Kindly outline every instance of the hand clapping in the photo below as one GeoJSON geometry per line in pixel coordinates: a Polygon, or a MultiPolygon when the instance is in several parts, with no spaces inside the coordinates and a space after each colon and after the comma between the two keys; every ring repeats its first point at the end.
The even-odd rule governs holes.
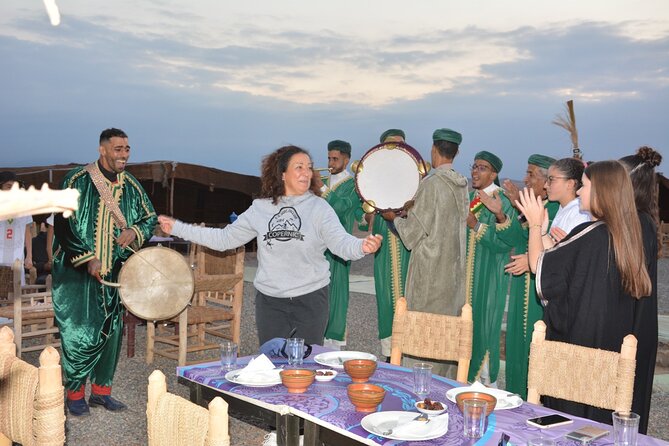
{"type": "Polygon", "coordinates": [[[517,208],[524,214],[530,227],[532,227],[536,225],[541,226],[545,218],[547,219],[546,211],[544,207],[542,197],[534,195],[534,192],[526,187],[520,192],[519,199],[516,203],[517,208]]]}
{"type": "Polygon", "coordinates": [[[380,247],[384,236],[378,235],[370,235],[363,239],[362,249],[365,254],[370,254],[376,252],[380,247]]]}

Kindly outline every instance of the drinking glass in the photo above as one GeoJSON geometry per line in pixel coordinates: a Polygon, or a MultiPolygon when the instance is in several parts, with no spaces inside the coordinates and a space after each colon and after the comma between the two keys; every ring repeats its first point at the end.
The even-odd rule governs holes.
{"type": "Polygon", "coordinates": [[[428,395],[430,391],[431,380],[432,376],[432,365],[430,364],[420,362],[413,365],[413,370],[414,388],[414,392],[420,399],[424,399],[428,395]]]}
{"type": "Polygon", "coordinates": [[[235,367],[237,359],[238,349],[237,344],[233,342],[228,340],[223,340],[220,345],[221,359],[221,365],[222,369],[227,370],[231,370],[235,367]]]}
{"type": "Polygon", "coordinates": [[[617,446],[636,446],[637,442],[637,438],[640,416],[633,412],[614,412],[612,415],[613,423],[614,445],[617,446]]]}
{"type": "Polygon", "coordinates": [[[555,445],[555,441],[551,439],[542,437],[537,437],[529,440],[527,443],[528,446],[553,446],[555,445]]]}
{"type": "Polygon", "coordinates": [[[288,364],[292,366],[297,366],[302,365],[303,361],[304,349],[304,338],[288,338],[286,341],[286,346],[285,350],[288,360],[288,364]]]}
{"type": "Polygon", "coordinates": [[[485,426],[487,406],[487,402],[480,399],[467,399],[463,401],[463,433],[466,438],[475,439],[481,438],[485,431],[485,426]]]}

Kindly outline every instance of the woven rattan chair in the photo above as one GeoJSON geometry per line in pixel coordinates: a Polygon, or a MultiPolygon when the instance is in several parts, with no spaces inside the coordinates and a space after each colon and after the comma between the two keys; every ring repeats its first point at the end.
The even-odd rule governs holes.
{"type": "Polygon", "coordinates": [[[541,395],[549,396],[616,411],[627,412],[631,410],[636,362],[637,339],[632,335],[628,335],[624,338],[620,353],[574,345],[568,343],[545,340],[546,326],[543,321],[536,321],[530,351],[528,375],[528,402],[539,404],[541,395]]]}
{"type": "Polygon", "coordinates": [[[460,317],[412,311],[407,310],[407,300],[403,297],[397,300],[393,324],[391,354],[390,363],[400,366],[402,354],[406,354],[428,359],[458,361],[457,380],[466,383],[472,351],[473,323],[471,305],[465,304],[462,308],[460,317]]]}
{"type": "Polygon", "coordinates": [[[179,366],[212,360],[212,358],[200,356],[196,359],[188,359],[186,354],[211,350],[217,351],[215,358],[219,358],[219,342],[214,342],[216,338],[230,339],[239,344],[243,295],[244,247],[222,252],[209,249],[198,245],[191,246],[190,260],[194,266],[195,292],[190,306],[169,321],[178,325],[177,334],[159,330],[163,324],[158,323],[159,329],[150,320],[147,324],[147,348],[146,361],[151,364],[155,354],[178,360],[179,366]]]}
{"type": "Polygon", "coordinates": [[[10,325],[13,329],[17,348],[17,355],[20,359],[24,352],[43,350],[46,346],[59,347],[61,343],[54,337],[58,330],[55,324],[55,316],[51,299],[51,276],[47,276],[46,285],[21,285],[21,276],[23,272],[23,265],[17,260],[13,267],[12,287],[13,291],[9,294],[11,304],[0,307],[0,317],[12,320],[10,325]],[[27,347],[22,344],[27,340],[32,340],[27,347]]]}
{"type": "Polygon", "coordinates": [[[8,446],[15,442],[23,445],[46,446],[57,446],[65,444],[64,392],[60,364],[60,356],[53,347],[46,347],[39,357],[40,365],[39,369],[17,358],[13,331],[7,327],[1,327],[0,332],[0,412],[0,446],[8,446]]]}
{"type": "Polygon", "coordinates": [[[209,410],[199,406],[183,398],[167,392],[165,375],[160,370],[155,370],[149,377],[147,411],[147,429],[149,446],[230,446],[230,440],[228,432],[228,404],[220,397],[215,397],[209,404],[209,410]]]}

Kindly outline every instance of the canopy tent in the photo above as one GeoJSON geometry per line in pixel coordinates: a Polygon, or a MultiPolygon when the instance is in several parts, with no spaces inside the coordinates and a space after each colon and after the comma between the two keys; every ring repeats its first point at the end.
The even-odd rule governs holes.
{"type": "MultiPolygon", "coordinates": [[[[150,162],[128,164],[127,170],[139,180],[150,196],[156,210],[160,214],[167,214],[188,222],[203,222],[213,226],[229,222],[229,217],[232,212],[239,214],[249,207],[253,199],[260,191],[260,179],[255,176],[238,174],[204,166],[173,161],[152,161],[150,162]]],[[[0,170],[14,171],[18,178],[26,187],[33,185],[38,188],[45,182],[52,188],[58,188],[65,174],[79,164],[25,167],[1,167],[0,170]]]]}

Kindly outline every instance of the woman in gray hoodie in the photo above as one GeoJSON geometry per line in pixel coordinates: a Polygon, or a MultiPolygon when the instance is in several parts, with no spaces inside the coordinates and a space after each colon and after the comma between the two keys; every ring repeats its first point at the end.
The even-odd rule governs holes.
{"type": "Polygon", "coordinates": [[[236,248],[256,238],[258,249],[258,267],[254,281],[256,291],[256,324],[260,345],[275,337],[286,337],[295,327],[297,336],[304,338],[307,344],[322,344],[329,313],[329,264],[323,253],[328,249],[343,260],[356,260],[377,251],[382,241],[381,235],[370,235],[363,239],[352,236],[345,231],[331,206],[319,196],[319,190],[315,183],[312,160],[307,151],[295,146],[284,146],[262,159],[261,196],[233,223],[223,228],[208,228],[187,224],[168,216],[160,215],[159,220],[162,231],[220,251],[236,248]]]}

